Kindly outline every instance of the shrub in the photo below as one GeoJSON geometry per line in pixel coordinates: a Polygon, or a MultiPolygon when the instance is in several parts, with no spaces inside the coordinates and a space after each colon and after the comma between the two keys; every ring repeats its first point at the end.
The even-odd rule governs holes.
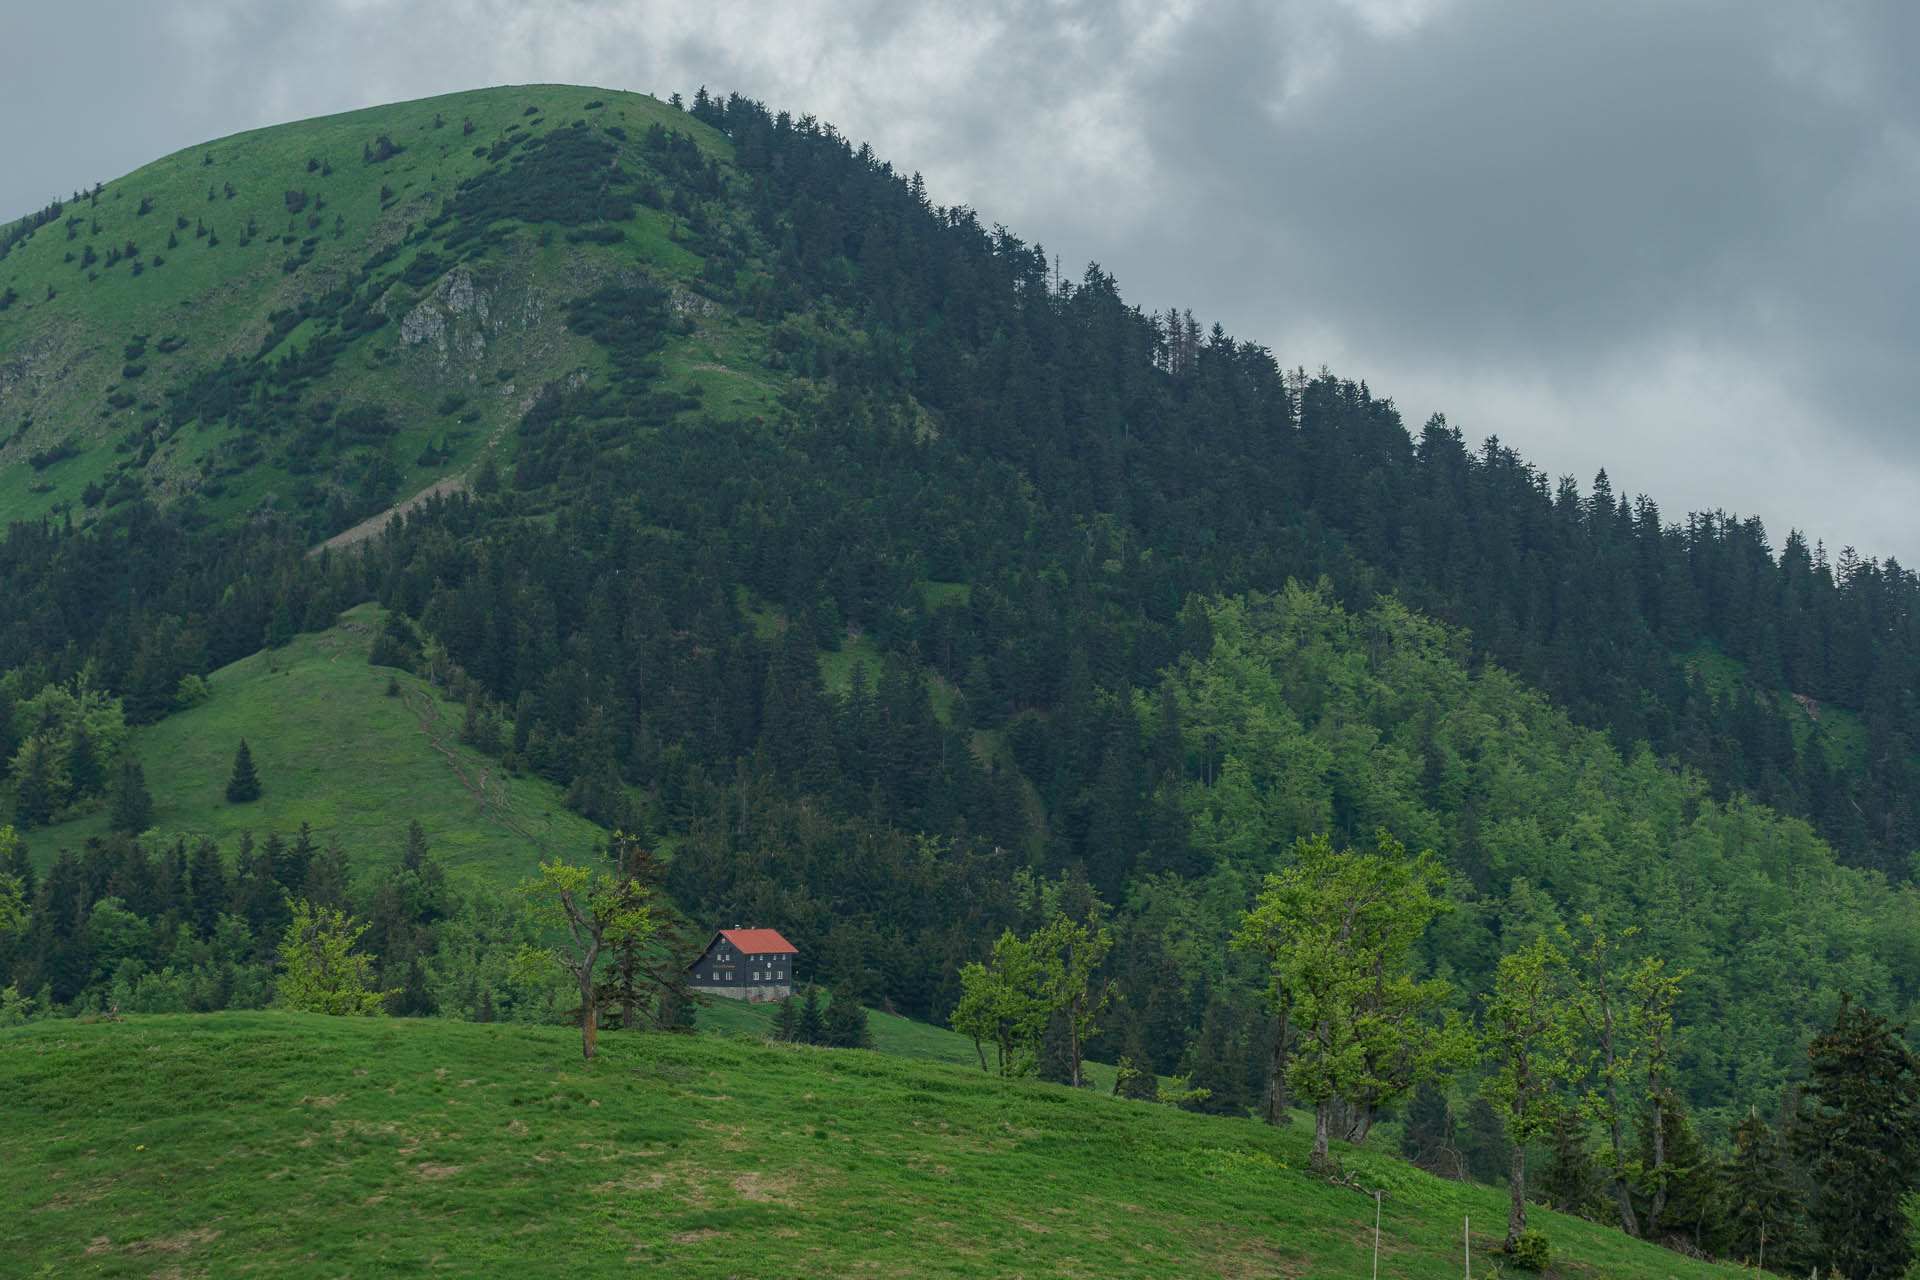
{"type": "Polygon", "coordinates": [[[176,709],[184,710],[198,705],[206,701],[210,693],[209,687],[205,678],[197,674],[190,673],[181,677],[176,690],[174,702],[176,709]]]}
{"type": "Polygon", "coordinates": [[[1506,1250],[1506,1257],[1517,1269],[1536,1272],[1545,1270],[1550,1263],[1551,1252],[1549,1239],[1543,1233],[1528,1231],[1517,1238],[1506,1250]]]}
{"type": "Polygon", "coordinates": [[[363,162],[368,164],[381,163],[404,150],[402,146],[394,143],[388,135],[380,133],[372,144],[363,146],[363,162]]]}

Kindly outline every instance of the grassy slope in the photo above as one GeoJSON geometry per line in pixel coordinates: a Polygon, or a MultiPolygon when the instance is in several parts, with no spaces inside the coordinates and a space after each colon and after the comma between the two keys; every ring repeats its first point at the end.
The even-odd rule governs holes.
{"type": "MultiPolygon", "coordinates": [[[[1366,1276],[1370,1265],[1372,1202],[1300,1173],[1309,1135],[1029,1083],[1000,1084],[958,1067],[712,1037],[604,1036],[600,1061],[585,1070],[572,1032],[434,1021],[365,1021],[270,1013],[142,1018],[118,1024],[41,1023],[0,1032],[0,1167],[0,1253],[20,1275],[216,1275],[263,1268],[287,1275],[474,1273],[495,1264],[517,1275],[618,1275],[649,1264],[675,1275],[843,1276],[855,1272],[951,1276],[1366,1276]]],[[[1471,1214],[1477,1255],[1495,1244],[1506,1214],[1501,1192],[1440,1181],[1362,1152],[1348,1166],[1364,1186],[1385,1188],[1381,1271],[1397,1277],[1459,1277],[1461,1217],[1471,1214]]],[[[1538,1210],[1564,1276],[1638,1278],[1730,1275],[1591,1225],[1538,1210]]]]}
{"type": "MultiPolygon", "coordinates": [[[[377,609],[364,605],[343,615],[339,625],[323,633],[299,636],[280,650],[256,654],[213,673],[209,701],[134,732],[131,740],[155,801],[154,836],[212,836],[228,849],[243,828],[290,833],[306,820],[320,836],[337,835],[361,869],[390,864],[402,848],[409,820],[420,820],[437,857],[454,872],[511,884],[530,872],[543,847],[578,859],[603,833],[565,807],[556,788],[535,778],[507,778],[498,764],[457,742],[463,708],[437,697],[423,680],[366,662],[377,609]],[[264,787],[260,801],[236,807],[223,794],[239,738],[247,737],[264,787]],[[385,696],[389,676],[398,680],[403,696],[385,696]]],[[[36,862],[44,866],[62,849],[105,831],[105,810],[24,836],[36,862]]]]}
{"type": "MultiPolygon", "coordinates": [[[[978,1072],[979,1058],[972,1040],[945,1027],[921,1022],[871,1009],[866,1012],[873,1050],[891,1056],[958,1066],[978,1072]]],[[[772,1037],[777,1006],[717,998],[699,1009],[697,1023],[701,1032],[722,1035],[750,1035],[768,1038],[772,1037]]],[[[1115,1069],[1112,1064],[1085,1061],[1082,1066],[1092,1088],[1103,1093],[1112,1091],[1115,1069]]],[[[828,1003],[823,992],[822,1004],[828,1003]]]]}
{"type": "MultiPolygon", "coordinates": [[[[625,130],[632,141],[655,121],[692,135],[709,154],[728,156],[725,138],[648,96],[582,87],[542,85],[478,90],[256,130],[183,150],[108,184],[96,201],[83,198],[0,261],[0,289],[13,288],[21,299],[0,316],[0,514],[28,518],[67,504],[81,514],[80,492],[128,457],[116,453],[163,404],[165,390],[228,354],[251,358],[268,328],[268,313],[321,294],[435,213],[460,182],[501,164],[471,151],[524,130],[545,134],[581,119],[625,130]],[[126,379],[124,346],[135,333],[149,337],[142,374],[126,379]],[[82,453],[35,471],[27,458],[65,440],[82,453]],[[404,149],[382,163],[364,163],[362,149],[384,133],[404,149]],[[135,278],[127,261],[107,269],[104,256],[135,241],[144,272],[135,278]],[[91,246],[102,259],[86,271],[64,257],[91,246]],[[289,275],[282,269],[313,238],[312,260],[289,275]],[[290,190],[326,201],[290,214],[290,190]],[[214,229],[219,244],[194,234],[200,223],[214,229]],[[158,349],[163,338],[185,340],[175,352],[158,349]],[[65,220],[81,219],[70,241],[65,220]]],[[[388,407],[401,427],[394,446],[406,495],[467,466],[508,426],[543,380],[603,363],[595,347],[561,330],[554,308],[596,276],[637,262],[663,278],[692,281],[701,261],[675,241],[684,223],[671,214],[640,207],[626,225],[627,242],[617,246],[571,245],[530,234],[485,255],[503,280],[492,304],[508,333],[479,357],[449,362],[420,347],[396,350],[398,325],[390,325],[357,342],[313,392],[388,407]],[[435,412],[449,391],[469,395],[470,424],[435,412]],[[444,439],[454,450],[451,462],[421,466],[415,460],[427,443],[444,439]]],[[[746,417],[768,408],[777,389],[757,366],[755,326],[709,311],[663,360],[673,387],[703,386],[708,412],[746,417]]],[[[196,426],[169,439],[148,469],[164,494],[210,476],[227,429],[196,426]]],[[[257,466],[226,479],[212,512],[235,514],[265,500],[287,477],[257,466]]],[[[394,283],[390,311],[397,319],[433,290],[394,283]]],[[[402,252],[377,274],[395,281],[420,252],[442,247],[432,240],[402,252]]],[[[301,344],[309,321],[275,348],[275,356],[301,344]]]]}
{"type": "MultiPolygon", "coordinates": [[[[1767,698],[1786,713],[1798,749],[1805,751],[1810,740],[1822,744],[1830,766],[1856,774],[1865,770],[1867,762],[1867,735],[1857,713],[1837,706],[1819,707],[1817,716],[1810,715],[1787,691],[1776,689],[1763,689],[1767,698]]],[[[1710,696],[1724,699],[1753,683],[1746,663],[1725,654],[1712,640],[1703,640],[1689,651],[1674,658],[1690,674],[1698,671],[1710,696]]]]}

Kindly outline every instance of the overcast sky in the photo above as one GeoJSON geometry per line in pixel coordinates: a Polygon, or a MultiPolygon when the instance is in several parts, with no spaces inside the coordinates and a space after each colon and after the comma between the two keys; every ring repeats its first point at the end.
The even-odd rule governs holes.
{"type": "Polygon", "coordinates": [[[179,148],[259,125],[490,84],[560,81],[668,94],[707,85],[825,120],[926,180],[936,202],[968,205],[1078,268],[1097,260],[1142,307],[1180,306],[1311,371],[1323,363],[1395,400],[1412,429],[1440,410],[1473,441],[1494,433],[1553,476],[1608,470],[1616,492],[1650,494],[1670,520],[1709,507],[1762,517],[1777,550],[1789,530],[1920,565],[1920,431],[1908,386],[1920,316],[1920,6],[1901,0],[1820,6],[1759,1],[1319,0],[990,3],[559,0],[0,0],[1,219],[179,148]]]}

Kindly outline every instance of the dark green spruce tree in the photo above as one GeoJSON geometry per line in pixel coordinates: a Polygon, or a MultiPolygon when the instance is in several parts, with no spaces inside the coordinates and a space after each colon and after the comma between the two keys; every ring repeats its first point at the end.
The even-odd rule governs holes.
{"type": "Polygon", "coordinates": [[[1776,1270],[1794,1257],[1799,1207],[1789,1184],[1781,1153],[1770,1128],[1752,1109],[1739,1125],[1735,1138],[1735,1151],[1722,1167],[1726,1190],[1727,1254],[1731,1258],[1766,1270],[1770,1257],[1776,1270]]]}
{"type": "Polygon", "coordinates": [[[817,988],[809,983],[802,1002],[797,1021],[795,1040],[800,1043],[811,1044],[821,1044],[824,1031],[824,1023],[817,988]]]}
{"type": "Polygon", "coordinates": [[[1577,1112],[1569,1110],[1561,1115],[1548,1140],[1550,1155],[1540,1180],[1540,1189],[1550,1207],[1556,1211],[1591,1218],[1603,1195],[1603,1182],[1587,1142],[1586,1122],[1577,1112]]]}
{"type": "Polygon", "coordinates": [[[847,982],[833,988],[831,1001],[824,1015],[820,1043],[834,1048],[871,1048],[871,1041],[866,1010],[861,1004],[857,991],[847,982]]]}
{"type": "Polygon", "coordinates": [[[1920,1063],[1903,1039],[1905,1026],[1894,1027],[1844,994],[1833,1028],[1810,1044],[1806,1104],[1794,1141],[1815,1191],[1808,1212],[1817,1237],[1815,1262],[1823,1272],[1843,1274],[1853,1280],[1891,1280],[1902,1275],[1910,1259],[1900,1204],[1920,1178],[1920,1063]]]}
{"type": "Polygon", "coordinates": [[[261,793],[261,786],[247,742],[243,737],[239,743],[225,792],[228,803],[248,803],[258,799],[261,793]]]}
{"type": "Polygon", "coordinates": [[[138,761],[128,758],[123,762],[115,780],[110,799],[110,825],[113,830],[137,836],[151,825],[153,802],[145,780],[143,768],[138,761]]]}

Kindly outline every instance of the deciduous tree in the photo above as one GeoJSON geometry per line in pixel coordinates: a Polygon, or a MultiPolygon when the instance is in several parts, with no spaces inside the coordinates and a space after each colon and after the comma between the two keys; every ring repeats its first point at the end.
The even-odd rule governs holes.
{"type": "Polygon", "coordinates": [[[1350,1136],[1362,1139],[1379,1108],[1400,1103],[1419,1083],[1440,1081],[1471,1057],[1471,1042],[1456,1020],[1441,1013],[1453,990],[1445,980],[1416,981],[1411,974],[1411,950],[1433,919],[1449,908],[1437,895],[1444,876],[1430,853],[1408,858],[1403,847],[1383,831],[1374,852],[1336,851],[1323,835],[1295,842],[1293,866],[1267,878],[1266,885],[1234,935],[1234,946],[1264,956],[1272,969],[1276,1007],[1288,1011],[1299,1041],[1287,1073],[1291,1091],[1317,1108],[1312,1163],[1317,1170],[1331,1166],[1328,1147],[1336,1106],[1344,1102],[1355,1115],[1350,1136]]]}
{"type": "Polygon", "coordinates": [[[1083,1049],[1086,1040],[1094,1033],[1095,1020],[1113,996],[1113,984],[1095,987],[1094,976],[1113,944],[1110,931],[1089,921],[1079,924],[1057,915],[1029,941],[1041,973],[1041,994],[1051,1018],[1057,1018],[1066,1030],[1068,1041],[1069,1086],[1079,1088],[1083,1083],[1083,1049]]]}
{"type": "Polygon", "coordinates": [[[631,938],[643,941],[653,933],[653,922],[646,903],[631,881],[557,860],[539,863],[541,875],[524,881],[521,887],[535,919],[543,925],[565,931],[565,941],[560,948],[522,948],[522,971],[557,965],[573,977],[579,990],[583,1057],[590,1062],[596,1053],[598,1006],[596,995],[599,967],[611,950],[631,938]]]}
{"type": "Polygon", "coordinates": [[[298,1011],[340,1015],[383,1016],[383,1003],[390,993],[377,990],[373,984],[374,956],[352,950],[370,926],[357,923],[343,910],[315,906],[303,899],[292,903],[293,915],[282,938],[279,960],[283,973],[277,985],[277,998],[283,1006],[298,1011]]]}
{"type": "Polygon", "coordinates": [[[1484,1013],[1482,1050],[1488,1071],[1480,1091],[1499,1114],[1511,1145],[1509,1167],[1510,1208],[1506,1243],[1511,1246],[1527,1230],[1525,1145],[1550,1133],[1563,1111],[1561,1088],[1573,1071],[1575,1051],[1571,1018],[1565,991],[1565,958],[1544,936],[1522,951],[1503,957],[1484,1013]]]}

